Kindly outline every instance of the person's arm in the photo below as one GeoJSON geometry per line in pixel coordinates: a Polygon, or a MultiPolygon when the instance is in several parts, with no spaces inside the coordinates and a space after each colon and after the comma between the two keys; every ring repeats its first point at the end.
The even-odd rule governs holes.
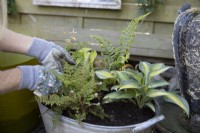
{"type": "Polygon", "coordinates": [[[11,52],[23,54],[34,57],[36,57],[40,62],[42,64],[46,67],[52,69],[57,69],[58,71],[62,71],[61,60],[62,59],[63,59],[67,61],[71,64],[75,64],[69,53],[64,49],[61,47],[57,45],[52,42],[47,41],[43,39],[32,37],[26,36],[12,31],[7,29],[6,28],[3,32],[3,36],[1,40],[0,41],[0,51],[11,52]]]}
{"type": "Polygon", "coordinates": [[[55,76],[55,75],[50,72],[49,70],[42,66],[38,65],[34,66],[19,66],[16,68],[11,69],[3,71],[0,71],[0,95],[3,94],[13,91],[18,90],[24,89],[28,89],[32,91],[36,91],[37,95],[48,95],[52,93],[57,93],[60,89],[62,84],[61,83],[55,76]]]}
{"type": "Polygon", "coordinates": [[[7,29],[6,28],[3,32],[3,36],[0,40],[0,51],[11,52],[25,54],[27,53],[31,45],[33,38],[31,37],[20,34],[7,29]]]}
{"type": "Polygon", "coordinates": [[[21,80],[21,72],[19,68],[15,68],[13,69],[6,70],[4,71],[0,71],[0,94],[4,94],[15,90],[18,90],[21,80]]]}
{"type": "Polygon", "coordinates": [[[51,93],[56,93],[59,89],[61,85],[60,83],[53,74],[49,72],[49,69],[53,69],[53,70],[61,72],[62,70],[61,59],[63,59],[67,61],[72,64],[74,64],[74,62],[71,58],[69,53],[61,47],[51,42],[42,39],[36,38],[34,38],[17,33],[14,32],[7,29],[5,29],[3,35],[3,36],[0,40],[0,51],[2,51],[18,53],[24,54],[30,56],[36,57],[44,66],[20,66],[17,68],[5,71],[1,71],[0,76],[0,93],[4,93],[9,92],[14,90],[26,88],[33,91],[36,90],[42,94],[47,95],[51,93]],[[21,73],[20,71],[21,68],[21,73]]]}

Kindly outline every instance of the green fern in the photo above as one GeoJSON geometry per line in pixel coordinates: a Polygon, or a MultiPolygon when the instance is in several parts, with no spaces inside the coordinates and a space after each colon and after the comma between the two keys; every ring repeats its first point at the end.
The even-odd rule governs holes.
{"type": "MultiPolygon", "coordinates": [[[[93,64],[94,58],[96,57],[93,51],[89,51],[89,49],[88,48],[84,48],[78,51],[74,51],[72,57],[77,60],[81,59],[81,62],[77,63],[75,66],[71,65],[64,61],[63,74],[59,75],[60,74],[56,74],[56,76],[62,83],[62,89],[59,93],[50,95],[51,96],[43,96],[38,98],[38,101],[47,105],[50,105],[54,111],[55,110],[61,111],[68,109],[71,117],[76,119],[79,123],[84,120],[89,113],[94,114],[93,110],[101,112],[101,114],[96,115],[100,117],[103,117],[105,116],[104,112],[102,112],[103,108],[96,103],[93,103],[93,100],[98,99],[97,94],[100,90],[97,86],[95,79],[95,76],[93,64]]],[[[58,116],[60,115],[55,115],[58,116]]],[[[55,121],[56,123],[56,118],[55,121]]]]}
{"type": "Polygon", "coordinates": [[[111,42],[106,39],[106,38],[98,36],[92,36],[92,38],[96,39],[96,40],[98,43],[100,47],[101,59],[103,60],[105,67],[106,68],[111,69],[115,69],[117,66],[114,67],[115,61],[117,60],[119,52],[118,48],[111,44],[111,42]]]}
{"type": "Polygon", "coordinates": [[[127,27],[123,30],[119,39],[119,45],[116,46],[109,41],[103,37],[96,36],[92,36],[97,42],[99,44],[102,57],[102,61],[103,59],[105,63],[107,68],[110,70],[116,70],[123,66],[128,60],[130,56],[130,49],[132,46],[134,42],[135,32],[140,22],[141,21],[147,16],[150,14],[148,13],[132,20],[127,27]]]}
{"type": "Polygon", "coordinates": [[[123,30],[122,29],[122,33],[119,40],[119,44],[123,47],[123,46],[127,47],[126,46],[130,48],[131,46],[134,42],[135,32],[140,22],[141,21],[149,15],[151,13],[147,13],[147,14],[140,16],[132,20],[127,27],[123,30]]]}

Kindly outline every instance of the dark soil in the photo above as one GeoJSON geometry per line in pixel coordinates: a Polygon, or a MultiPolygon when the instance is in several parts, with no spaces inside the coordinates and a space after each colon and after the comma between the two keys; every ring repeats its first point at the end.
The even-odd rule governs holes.
{"type": "Polygon", "coordinates": [[[93,124],[109,126],[122,126],[136,124],[143,122],[153,117],[154,115],[154,114],[149,108],[139,109],[139,107],[134,104],[130,102],[114,102],[116,103],[112,103],[104,104],[103,106],[105,113],[111,117],[106,119],[102,120],[99,118],[92,115],[88,115],[87,119],[83,122],[85,122],[93,124]]]}
{"type": "MultiPolygon", "coordinates": [[[[91,114],[88,114],[86,120],[84,120],[84,122],[98,125],[111,126],[122,126],[136,124],[143,122],[155,116],[154,112],[150,109],[148,108],[138,109],[140,108],[131,102],[112,102],[114,103],[110,103],[104,104],[102,105],[105,113],[109,116],[107,119],[107,117],[102,120],[102,119],[91,114]]],[[[64,111],[63,115],[68,117],[70,115],[66,113],[69,111],[64,111]]]]}

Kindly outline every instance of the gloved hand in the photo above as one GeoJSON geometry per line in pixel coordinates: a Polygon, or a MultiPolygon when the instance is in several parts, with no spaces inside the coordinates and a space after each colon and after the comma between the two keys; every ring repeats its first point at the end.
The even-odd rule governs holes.
{"type": "Polygon", "coordinates": [[[69,53],[61,47],[57,45],[52,42],[49,42],[45,40],[37,38],[33,38],[32,44],[31,45],[27,53],[27,55],[35,57],[38,59],[39,59],[40,63],[41,63],[47,68],[57,70],[61,72],[62,70],[61,59],[63,59],[67,61],[71,64],[75,64],[72,58],[71,58],[69,53]]]}
{"type": "Polygon", "coordinates": [[[20,68],[22,73],[22,77],[19,89],[27,88],[32,91],[35,91],[39,96],[42,95],[48,95],[53,93],[57,93],[61,87],[62,84],[61,83],[55,76],[54,74],[53,74],[47,69],[43,66],[38,65],[36,66],[18,66],[18,68],[20,68]]]}

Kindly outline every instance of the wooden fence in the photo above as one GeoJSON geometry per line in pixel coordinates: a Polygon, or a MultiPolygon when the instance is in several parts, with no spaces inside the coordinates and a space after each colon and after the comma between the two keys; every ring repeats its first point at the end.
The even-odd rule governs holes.
{"type": "MultiPolygon", "coordinates": [[[[77,8],[64,7],[42,6],[36,6],[32,4],[32,0],[15,0],[17,5],[18,15],[9,17],[9,28],[17,32],[50,40],[55,41],[57,44],[64,45],[64,40],[67,38],[64,32],[68,32],[75,28],[79,41],[88,41],[95,42],[94,40],[90,39],[90,35],[97,35],[104,36],[110,40],[114,43],[117,44],[120,33],[123,28],[126,27],[130,20],[140,15],[138,4],[135,1],[137,0],[122,0],[122,10],[109,10],[97,9],[77,8]]],[[[155,59],[159,58],[160,59],[173,60],[172,40],[173,26],[175,20],[177,16],[177,10],[186,2],[191,3],[192,7],[200,7],[200,2],[197,0],[166,0],[165,4],[158,7],[158,9],[154,11],[154,13],[147,17],[143,23],[139,27],[136,34],[135,42],[131,51],[131,54],[140,58],[145,57],[155,59]]],[[[98,49],[95,45],[94,47],[98,49]]]]}

